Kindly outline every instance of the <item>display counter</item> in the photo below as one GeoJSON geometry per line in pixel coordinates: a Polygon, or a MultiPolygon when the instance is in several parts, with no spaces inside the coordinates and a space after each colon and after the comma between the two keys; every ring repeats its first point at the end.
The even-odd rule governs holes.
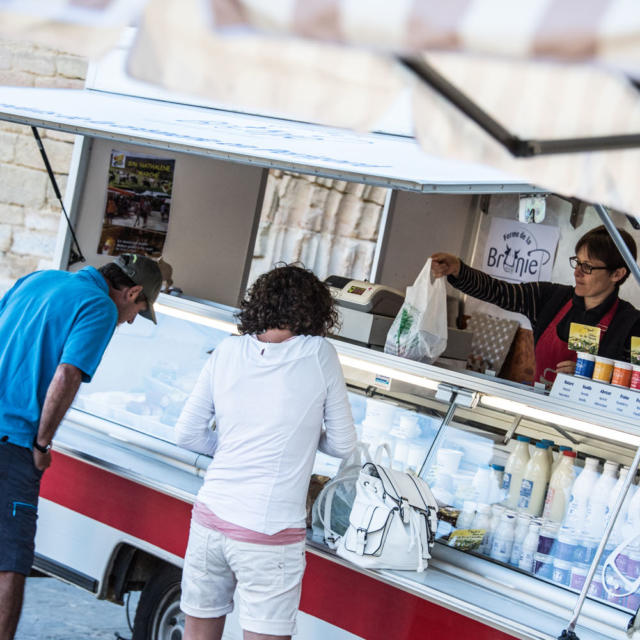
{"type": "MultiPolygon", "coordinates": [[[[373,453],[382,444],[388,445],[392,457],[381,463],[418,474],[429,482],[440,505],[437,540],[427,572],[361,571],[336,557],[323,542],[321,530],[309,530],[310,552],[340,567],[342,580],[350,581],[349,576],[366,575],[377,581],[414,596],[513,637],[554,639],[566,627],[602,536],[605,522],[584,510],[569,529],[564,522],[574,480],[563,488],[565,504],[552,519],[542,516],[551,474],[533,478],[532,496],[539,490],[535,482],[543,482],[543,497],[536,507],[509,499],[509,484],[505,480],[505,466],[513,484],[526,474],[526,465],[514,466],[512,451],[526,449],[531,458],[537,451],[555,466],[562,457],[571,460],[572,474],[580,479],[586,458],[594,458],[601,479],[603,463],[615,471],[603,505],[593,502],[592,509],[614,510],[615,492],[621,489],[620,470],[631,465],[640,441],[635,425],[623,417],[585,409],[577,403],[539,393],[524,385],[507,384],[488,376],[469,375],[404,360],[333,339],[342,363],[359,438],[373,453]],[[506,548],[499,548],[499,538],[506,540],[506,548]],[[548,449],[535,445],[549,440],[548,449]]],[[[156,443],[156,455],[198,477],[209,460],[202,456],[190,461],[180,460],[171,435],[176,418],[208,354],[234,329],[233,309],[162,295],[158,305],[158,326],[142,322],[119,328],[91,385],[84,385],[75,403],[74,423],[93,427],[102,422],[114,423],[156,443]],[[128,353],[127,368],[124,375],[121,364],[128,353]]],[[[612,538],[598,567],[576,627],[579,638],[621,638],[640,600],[640,591],[628,588],[640,573],[640,550],[631,544],[616,557],[621,576],[610,574],[604,583],[601,570],[608,555],[640,521],[640,510],[633,486],[615,521],[612,538]]],[[[318,452],[314,473],[333,477],[340,462],[318,452]]],[[[193,497],[198,481],[180,487],[173,480],[174,488],[193,497]]],[[[58,440],[72,447],[71,430],[62,428],[58,440]]]]}

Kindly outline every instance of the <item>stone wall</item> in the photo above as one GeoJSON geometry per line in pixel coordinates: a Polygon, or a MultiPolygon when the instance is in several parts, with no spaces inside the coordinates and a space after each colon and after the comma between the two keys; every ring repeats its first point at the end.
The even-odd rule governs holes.
{"type": "Polygon", "coordinates": [[[257,275],[269,269],[278,261],[301,262],[322,279],[332,274],[346,276],[358,279],[369,278],[375,252],[381,218],[388,190],[384,188],[312,176],[272,170],[268,178],[249,281],[253,281],[257,275]]]}
{"type": "MultiPolygon", "coordinates": [[[[30,127],[0,121],[0,294],[4,293],[16,279],[36,269],[49,267],[53,258],[60,215],[60,207],[51,186],[30,127]]],[[[83,88],[87,67],[86,61],[77,57],[42,48],[18,44],[0,40],[0,85],[63,88],[83,88]]],[[[71,159],[73,136],[42,129],[40,133],[60,189],[64,193],[71,159]]]]}

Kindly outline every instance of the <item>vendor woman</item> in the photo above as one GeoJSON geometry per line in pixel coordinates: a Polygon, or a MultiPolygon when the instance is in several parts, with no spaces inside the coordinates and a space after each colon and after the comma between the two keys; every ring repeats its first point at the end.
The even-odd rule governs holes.
{"type": "MultiPolygon", "coordinates": [[[[444,253],[435,253],[432,257],[432,273],[434,277],[448,276],[448,282],[464,293],[498,306],[503,309],[523,314],[530,320],[533,330],[536,361],[535,380],[553,381],[556,373],[574,373],[576,353],[568,349],[569,327],[572,322],[599,327],[601,331],[598,355],[629,362],[631,336],[640,336],[640,312],[628,302],[618,298],[619,288],[630,274],[622,256],[603,225],[588,232],[579,239],[575,247],[575,255],[568,259],[574,271],[575,287],[539,281],[515,284],[496,279],[463,263],[458,257],[444,253]]],[[[635,260],[637,256],[636,245],[629,232],[618,229],[635,260]]]]}

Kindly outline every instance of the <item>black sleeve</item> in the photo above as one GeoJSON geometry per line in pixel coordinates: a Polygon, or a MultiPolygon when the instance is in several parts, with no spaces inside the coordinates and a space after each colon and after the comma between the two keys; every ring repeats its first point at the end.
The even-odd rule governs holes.
{"type": "Polygon", "coordinates": [[[548,299],[556,286],[551,283],[543,282],[511,283],[492,277],[479,270],[470,267],[461,261],[460,271],[458,277],[448,276],[449,283],[457,289],[464,293],[480,300],[494,304],[505,310],[524,314],[535,326],[543,301],[548,299]]]}

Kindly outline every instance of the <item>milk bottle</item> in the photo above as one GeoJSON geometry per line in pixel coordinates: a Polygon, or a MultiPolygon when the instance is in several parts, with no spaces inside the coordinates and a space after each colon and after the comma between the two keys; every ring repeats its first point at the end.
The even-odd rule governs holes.
{"type": "Polygon", "coordinates": [[[530,458],[529,453],[529,447],[530,437],[519,435],[514,449],[509,456],[504,469],[502,489],[506,497],[506,504],[511,508],[517,507],[521,482],[528,462],[530,458]]]}
{"type": "Polygon", "coordinates": [[[553,448],[555,444],[553,440],[547,439],[542,439],[539,441],[547,445],[547,457],[549,462],[550,474],[554,465],[553,448]]]}
{"type": "Polygon", "coordinates": [[[507,563],[511,557],[514,535],[514,526],[515,518],[513,514],[504,512],[502,516],[500,523],[493,536],[490,554],[491,558],[507,563]]]}
{"type": "Polygon", "coordinates": [[[473,523],[475,517],[476,509],[476,503],[472,501],[464,501],[463,508],[458,517],[456,523],[456,529],[469,529],[473,523]]]}
{"type": "Polygon", "coordinates": [[[472,482],[473,492],[473,499],[479,503],[489,503],[491,490],[491,468],[488,466],[479,466],[474,477],[472,482]]]}
{"type": "Polygon", "coordinates": [[[516,525],[511,556],[509,562],[509,563],[517,567],[522,552],[522,548],[525,537],[526,538],[531,520],[531,517],[527,514],[522,513],[517,515],[516,520],[516,525]]]}
{"type": "Polygon", "coordinates": [[[528,532],[523,542],[521,554],[518,563],[518,567],[523,570],[530,572],[533,572],[534,564],[534,555],[537,551],[538,544],[541,525],[539,521],[532,520],[529,526],[528,532]]]}
{"type": "Polygon", "coordinates": [[[496,504],[491,505],[491,518],[487,534],[483,540],[482,547],[482,553],[489,554],[490,552],[494,534],[500,524],[501,518],[507,508],[504,505],[496,504]]]}
{"type": "MultiPolygon", "coordinates": [[[[628,536],[626,532],[627,528],[627,521],[631,514],[630,510],[630,506],[635,494],[636,486],[632,483],[629,487],[628,491],[615,524],[610,538],[611,542],[617,545],[628,536]]],[[[608,505],[609,509],[609,513],[611,513],[615,503],[616,499],[622,490],[622,486],[625,481],[629,471],[629,466],[623,466],[620,471],[618,480],[612,492],[608,505]]],[[[637,521],[635,524],[637,531],[637,521]]]]}
{"type": "Polygon", "coordinates": [[[542,442],[538,442],[530,459],[525,470],[521,484],[518,505],[519,509],[536,517],[541,515],[550,475],[550,466],[548,458],[548,445],[542,442]]]}
{"type": "Polygon", "coordinates": [[[487,553],[486,547],[489,536],[489,532],[491,520],[491,507],[487,504],[478,504],[475,516],[471,526],[472,529],[480,529],[486,531],[483,540],[478,549],[478,553],[487,553]]]}
{"type": "Polygon", "coordinates": [[[584,533],[590,536],[598,538],[602,536],[608,520],[609,509],[608,505],[611,494],[617,482],[617,477],[618,463],[606,460],[602,474],[595,484],[588,500],[585,521],[583,528],[584,533]]]}
{"type": "Polygon", "coordinates": [[[546,495],[543,513],[543,518],[559,523],[563,521],[569,500],[571,489],[575,479],[574,464],[576,453],[572,451],[565,450],[560,457],[561,459],[551,477],[548,490],[546,495]]]}
{"type": "Polygon", "coordinates": [[[504,466],[496,464],[491,464],[489,484],[489,497],[488,502],[491,504],[498,502],[502,502],[504,498],[504,493],[502,489],[504,470],[504,466]]]}
{"type": "Polygon", "coordinates": [[[555,460],[552,467],[552,475],[555,470],[562,460],[564,450],[565,451],[572,451],[574,450],[570,447],[566,446],[559,446],[558,449],[558,455],[555,460]]]}
{"type": "Polygon", "coordinates": [[[595,458],[586,458],[584,468],[574,483],[572,487],[564,522],[564,526],[572,529],[577,533],[581,533],[585,521],[589,497],[594,487],[600,476],[598,469],[599,460],[595,458]]]}

